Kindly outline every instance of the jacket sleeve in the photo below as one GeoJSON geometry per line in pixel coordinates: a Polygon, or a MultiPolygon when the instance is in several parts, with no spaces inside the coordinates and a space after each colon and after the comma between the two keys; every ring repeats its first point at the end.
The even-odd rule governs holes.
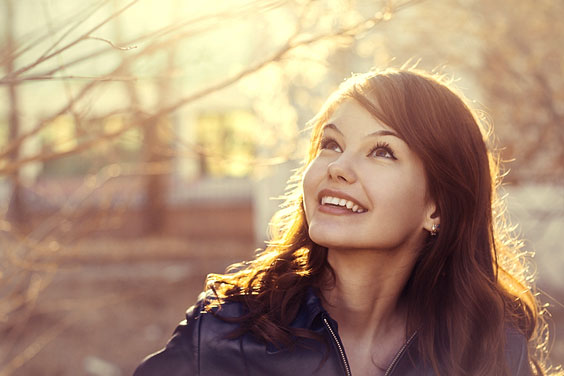
{"type": "Polygon", "coordinates": [[[514,329],[509,329],[506,333],[506,353],[507,361],[510,371],[510,375],[519,376],[531,376],[533,375],[530,363],[529,362],[527,341],[526,337],[514,329]]]}
{"type": "Polygon", "coordinates": [[[146,357],[134,372],[133,376],[195,376],[199,375],[199,345],[200,327],[202,319],[201,314],[203,307],[204,296],[202,294],[196,304],[186,311],[186,319],[179,324],[175,330],[172,337],[163,349],[146,357]]]}

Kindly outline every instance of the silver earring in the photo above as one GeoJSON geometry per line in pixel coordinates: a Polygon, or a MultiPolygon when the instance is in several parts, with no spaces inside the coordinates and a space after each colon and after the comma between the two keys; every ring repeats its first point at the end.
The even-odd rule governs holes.
{"type": "Polygon", "coordinates": [[[440,226],[440,224],[433,224],[431,229],[430,234],[432,236],[436,236],[438,234],[440,226]]]}

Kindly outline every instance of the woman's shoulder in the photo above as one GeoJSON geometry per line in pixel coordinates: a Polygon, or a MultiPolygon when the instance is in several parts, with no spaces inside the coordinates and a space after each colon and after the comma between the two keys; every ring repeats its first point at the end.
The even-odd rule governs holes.
{"type": "Polygon", "coordinates": [[[505,331],[506,337],[505,353],[507,362],[511,375],[524,376],[532,375],[531,368],[529,362],[528,345],[528,341],[525,335],[520,331],[512,326],[507,326],[505,331]]]}
{"type": "Polygon", "coordinates": [[[172,336],[164,348],[146,357],[134,372],[134,376],[177,375],[193,374],[199,368],[201,342],[212,333],[214,338],[221,338],[234,329],[234,324],[216,317],[221,311],[221,317],[236,317],[242,314],[243,310],[241,304],[234,302],[224,302],[220,304],[213,292],[208,291],[200,294],[195,304],[187,309],[184,320],[180,322],[174,331],[172,336]]]}
{"type": "MultiPolygon", "coordinates": [[[[307,346],[297,352],[285,347],[280,348],[258,339],[244,329],[247,324],[245,318],[249,311],[243,296],[231,299],[218,299],[212,291],[200,295],[197,303],[187,310],[185,319],[177,327],[171,339],[163,349],[147,357],[135,371],[134,376],[226,375],[243,374],[263,374],[267,372],[273,375],[306,374],[333,375],[340,374],[339,358],[335,357],[326,358],[326,344],[319,344],[312,339],[302,339],[307,346]]],[[[306,295],[292,326],[301,329],[315,329],[320,336],[324,334],[323,329],[311,324],[320,311],[320,305],[311,295],[306,295]]]]}
{"type": "MultiPolygon", "coordinates": [[[[506,362],[508,367],[509,375],[514,376],[533,376],[529,362],[528,351],[528,341],[525,335],[515,328],[511,326],[506,326],[505,333],[505,350],[506,362]]],[[[415,336],[415,340],[411,342],[407,349],[399,359],[391,375],[417,376],[428,375],[437,375],[429,364],[422,358],[417,345],[418,336],[415,336]]]]}

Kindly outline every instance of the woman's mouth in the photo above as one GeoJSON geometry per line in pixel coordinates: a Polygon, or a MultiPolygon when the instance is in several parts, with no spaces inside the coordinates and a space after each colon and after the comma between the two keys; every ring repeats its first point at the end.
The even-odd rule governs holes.
{"type": "Polygon", "coordinates": [[[331,206],[348,210],[354,213],[362,213],[367,211],[366,209],[351,201],[346,199],[332,196],[322,196],[320,202],[321,206],[331,206]]]}

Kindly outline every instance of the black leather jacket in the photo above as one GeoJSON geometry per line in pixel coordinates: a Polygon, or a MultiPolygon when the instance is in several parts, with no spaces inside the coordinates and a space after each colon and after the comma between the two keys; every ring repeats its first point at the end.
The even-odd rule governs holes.
{"type": "MultiPolygon", "coordinates": [[[[134,376],[233,376],[253,376],[257,375],[282,376],[318,375],[323,376],[351,376],[344,349],[338,334],[337,324],[322,307],[320,299],[310,290],[292,326],[299,328],[308,328],[326,339],[327,344],[314,340],[304,340],[301,346],[292,349],[281,349],[258,342],[250,334],[233,339],[225,338],[236,328],[236,324],[227,322],[202,309],[205,296],[201,294],[197,303],[186,312],[186,320],[181,322],[165,348],[147,357],[135,371],[134,376]]],[[[435,374],[429,367],[425,367],[416,350],[417,336],[415,332],[396,356],[388,368],[386,376],[430,376],[435,374]]],[[[528,376],[532,374],[528,363],[527,352],[527,343],[525,337],[514,330],[508,329],[507,334],[506,355],[512,376],[528,376]]],[[[239,303],[227,303],[222,305],[220,314],[225,317],[235,317],[244,313],[239,303]]]]}

